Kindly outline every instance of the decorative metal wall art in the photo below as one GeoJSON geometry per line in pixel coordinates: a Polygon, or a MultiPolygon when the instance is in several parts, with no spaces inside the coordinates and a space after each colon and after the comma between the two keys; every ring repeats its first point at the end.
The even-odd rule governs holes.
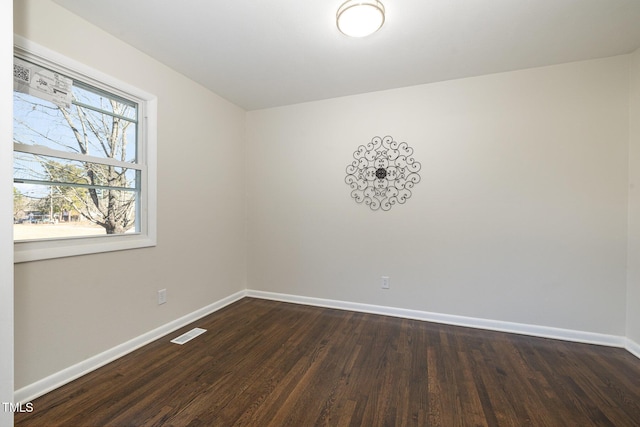
{"type": "Polygon", "coordinates": [[[390,136],[381,137],[376,136],[366,145],[361,145],[353,155],[355,160],[346,168],[347,175],[344,181],[352,188],[351,197],[359,203],[363,202],[373,210],[381,209],[386,212],[397,203],[404,204],[412,194],[411,190],[421,179],[418,173],[422,165],[412,157],[414,151],[406,142],[398,143],[390,136]]]}

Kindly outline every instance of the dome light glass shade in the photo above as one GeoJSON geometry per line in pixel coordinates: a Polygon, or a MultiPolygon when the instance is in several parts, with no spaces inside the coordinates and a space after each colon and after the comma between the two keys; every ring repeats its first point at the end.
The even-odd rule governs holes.
{"type": "Polygon", "coordinates": [[[376,0],[348,0],[340,6],[336,14],[336,18],[338,29],[347,36],[356,37],[365,37],[375,32],[382,27],[385,20],[385,9],[381,2],[376,0]]]}

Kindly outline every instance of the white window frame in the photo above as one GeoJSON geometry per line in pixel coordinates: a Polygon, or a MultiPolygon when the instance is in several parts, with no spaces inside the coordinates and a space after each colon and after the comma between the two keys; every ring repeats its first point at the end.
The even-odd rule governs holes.
{"type": "Polygon", "coordinates": [[[140,213],[136,216],[140,219],[140,231],[136,233],[36,240],[14,242],[14,263],[124,250],[155,246],[157,241],[156,233],[157,225],[157,173],[156,169],[157,159],[157,97],[67,57],[17,35],[14,35],[14,56],[37,64],[96,87],[126,98],[132,98],[139,102],[139,139],[138,158],[141,169],[140,213]]]}

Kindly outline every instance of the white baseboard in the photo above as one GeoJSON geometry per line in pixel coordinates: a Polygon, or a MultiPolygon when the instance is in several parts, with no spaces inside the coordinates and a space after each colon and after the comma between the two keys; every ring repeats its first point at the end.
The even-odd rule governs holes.
{"type": "Polygon", "coordinates": [[[389,307],[309,297],[252,290],[248,290],[246,296],[251,297],[308,305],[369,313],[453,325],[504,332],[576,342],[609,346],[614,347],[625,348],[640,358],[640,349],[636,343],[635,354],[629,347],[629,340],[622,336],[618,336],[588,332],[558,328],[476,318],[389,307]]]}
{"type": "Polygon", "coordinates": [[[247,291],[240,291],[157,328],[135,338],[60,371],[45,378],[22,388],[14,392],[14,402],[28,402],[48,392],[72,381],[117,359],[188,324],[195,321],[245,297],[247,291]]]}
{"type": "Polygon", "coordinates": [[[640,345],[625,337],[565,329],[460,316],[350,302],[252,290],[245,290],[238,292],[144,334],[22,388],[14,392],[14,402],[28,402],[50,391],[76,379],[111,362],[147,344],[245,297],[252,297],[262,299],[375,314],[460,326],[570,341],[624,348],[640,359],[640,345]]]}
{"type": "Polygon", "coordinates": [[[635,356],[640,359],[640,344],[637,343],[632,340],[627,338],[626,341],[625,345],[625,349],[631,353],[635,356]]]}

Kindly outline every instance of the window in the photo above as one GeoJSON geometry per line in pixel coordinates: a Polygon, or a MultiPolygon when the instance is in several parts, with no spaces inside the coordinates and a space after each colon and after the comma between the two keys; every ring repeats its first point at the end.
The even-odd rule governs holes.
{"type": "Polygon", "coordinates": [[[135,248],[155,245],[155,151],[156,101],[155,97],[23,39],[17,39],[14,60],[14,245],[16,262],[135,248]]]}

